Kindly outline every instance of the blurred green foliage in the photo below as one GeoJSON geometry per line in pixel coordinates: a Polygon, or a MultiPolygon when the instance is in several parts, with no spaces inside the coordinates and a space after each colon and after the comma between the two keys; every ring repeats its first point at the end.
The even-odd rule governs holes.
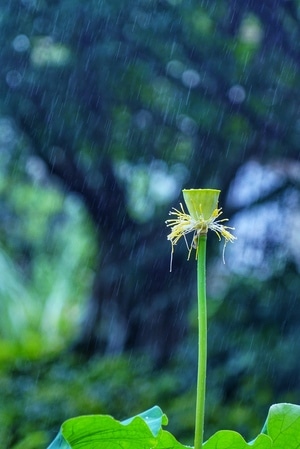
{"type": "Polygon", "coordinates": [[[72,341],[81,324],[83,313],[83,299],[90,288],[93,278],[93,270],[96,254],[94,243],[95,239],[95,232],[80,201],[75,195],[66,197],[56,186],[49,183],[37,186],[24,176],[11,172],[7,173],[1,172],[0,177],[0,197],[3,205],[1,213],[4,218],[2,225],[0,260],[1,269],[0,274],[1,283],[0,296],[0,341],[4,343],[0,356],[2,364],[12,356],[4,350],[6,343],[14,353],[14,345],[16,354],[26,354],[31,359],[64,347],[72,341]]]}
{"type": "MultiPolygon", "coordinates": [[[[184,444],[193,444],[195,390],[194,382],[188,386],[185,378],[194,374],[194,370],[188,366],[182,367],[182,361],[174,362],[163,370],[154,371],[150,360],[143,356],[130,357],[126,356],[97,359],[88,361],[65,356],[59,360],[38,361],[14,364],[0,372],[0,382],[3,401],[7,406],[0,409],[0,433],[2,444],[6,447],[16,448],[21,443],[25,449],[43,447],[53,439],[63,421],[74,416],[89,414],[109,414],[118,419],[124,419],[148,408],[150,404],[158,404],[167,411],[169,419],[168,429],[184,444]],[[33,440],[28,436],[32,434],[33,440]]],[[[208,397],[206,436],[208,437],[217,430],[222,421],[222,427],[238,430],[246,430],[246,436],[253,436],[262,426],[265,415],[259,416],[256,409],[236,404],[232,408],[222,406],[213,387],[208,397]],[[215,396],[215,404],[209,400],[215,396]]]]}
{"type": "MultiPolygon", "coordinates": [[[[0,407],[0,436],[6,447],[36,449],[46,446],[54,437],[63,421],[71,417],[86,414],[109,414],[120,420],[136,414],[158,402],[170,418],[168,428],[183,444],[192,444],[194,424],[196,364],[196,315],[191,311],[191,331],[188,340],[184,341],[172,360],[162,368],[154,369],[151,358],[138,352],[116,356],[97,357],[90,359],[65,351],[53,357],[41,357],[37,360],[29,360],[28,354],[13,352],[7,347],[6,365],[1,364],[0,377],[0,386],[4,407],[0,407]]],[[[265,296],[261,286],[246,278],[242,281],[238,278],[238,287],[233,284],[223,299],[210,298],[208,303],[210,316],[209,327],[209,352],[205,439],[221,428],[237,430],[249,441],[260,432],[270,406],[273,402],[297,402],[298,386],[299,358],[294,356],[298,346],[295,334],[300,317],[297,306],[297,296],[286,288],[286,281],[278,275],[276,288],[285,298],[285,302],[274,301],[270,283],[265,282],[265,288],[269,290],[269,295],[265,296]],[[268,318],[268,326],[264,325],[266,314],[268,318]],[[296,327],[286,325],[292,321],[296,327]],[[249,307],[253,311],[249,317],[249,307]]],[[[6,349],[3,342],[1,350],[6,349]]]]}

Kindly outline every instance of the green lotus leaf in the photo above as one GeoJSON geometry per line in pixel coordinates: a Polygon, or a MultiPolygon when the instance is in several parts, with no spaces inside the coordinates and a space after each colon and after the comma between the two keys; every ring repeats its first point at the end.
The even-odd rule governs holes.
{"type": "Polygon", "coordinates": [[[271,406],[269,412],[263,431],[272,438],[273,442],[272,449],[296,449],[300,448],[300,406],[286,403],[279,404],[275,404],[271,406]]]}
{"type": "Polygon", "coordinates": [[[180,444],[169,432],[162,430],[161,426],[167,423],[167,418],[163,413],[159,407],[155,406],[149,410],[127,420],[122,422],[116,420],[110,416],[104,415],[94,415],[82,416],[65,421],[62,425],[59,433],[48,449],[143,449],[186,449],[187,447],[180,444]]]}
{"type": "Polygon", "coordinates": [[[271,438],[267,435],[261,434],[254,440],[249,443],[246,442],[242,436],[238,433],[234,431],[226,430],[222,430],[217,432],[204,443],[203,449],[245,449],[249,448],[254,449],[272,449],[272,442],[271,438]]]}

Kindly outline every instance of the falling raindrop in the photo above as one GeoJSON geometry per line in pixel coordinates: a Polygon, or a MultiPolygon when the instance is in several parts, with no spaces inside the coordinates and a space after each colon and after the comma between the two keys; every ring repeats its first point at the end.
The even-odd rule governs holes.
{"type": "Polygon", "coordinates": [[[37,0],[21,0],[21,3],[26,7],[30,8],[34,8],[36,6],[37,2],[37,0]]]}

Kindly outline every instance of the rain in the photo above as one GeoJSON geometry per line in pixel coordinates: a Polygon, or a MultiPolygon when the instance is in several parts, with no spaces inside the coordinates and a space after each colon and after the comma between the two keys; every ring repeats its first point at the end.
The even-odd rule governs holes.
{"type": "Polygon", "coordinates": [[[166,225],[169,211],[183,203],[182,189],[221,189],[219,206],[237,238],[226,246],[223,259],[223,244],[209,229],[207,248],[208,369],[204,438],[208,438],[220,429],[236,429],[248,442],[260,432],[271,404],[281,402],[297,403],[300,393],[298,336],[299,332],[300,212],[300,67],[299,63],[300,7],[299,0],[247,0],[243,2],[219,0],[85,0],[8,0],[0,6],[1,37],[0,94],[0,389],[0,438],[5,449],[49,447],[64,420],[77,415],[107,414],[122,420],[158,404],[169,417],[168,429],[184,444],[193,445],[197,359],[196,260],[188,255],[185,241],[178,241],[173,254],[166,225]]]}

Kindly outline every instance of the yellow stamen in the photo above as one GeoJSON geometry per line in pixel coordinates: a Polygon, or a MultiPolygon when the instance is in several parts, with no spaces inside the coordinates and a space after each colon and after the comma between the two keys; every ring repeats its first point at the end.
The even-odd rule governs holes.
{"type": "MultiPolygon", "coordinates": [[[[172,256],[174,251],[174,247],[182,236],[184,238],[187,244],[188,252],[188,259],[189,259],[193,248],[196,248],[196,260],[197,258],[197,243],[195,246],[195,241],[199,235],[207,233],[209,228],[216,233],[220,241],[224,237],[223,262],[224,260],[224,253],[227,242],[232,242],[237,238],[228,231],[235,228],[221,224],[229,220],[227,219],[216,220],[222,213],[222,209],[216,208],[209,219],[204,219],[200,204],[199,207],[200,212],[196,220],[190,215],[185,212],[182,203],[180,203],[180,210],[173,208],[168,214],[177,217],[166,220],[166,225],[171,228],[171,231],[167,238],[171,243],[172,247],[171,256],[171,263],[172,265],[172,256]],[[189,246],[185,236],[191,232],[193,232],[193,237],[191,245],[189,246]]],[[[171,270],[171,265],[170,266],[170,272],[171,270]]]]}

